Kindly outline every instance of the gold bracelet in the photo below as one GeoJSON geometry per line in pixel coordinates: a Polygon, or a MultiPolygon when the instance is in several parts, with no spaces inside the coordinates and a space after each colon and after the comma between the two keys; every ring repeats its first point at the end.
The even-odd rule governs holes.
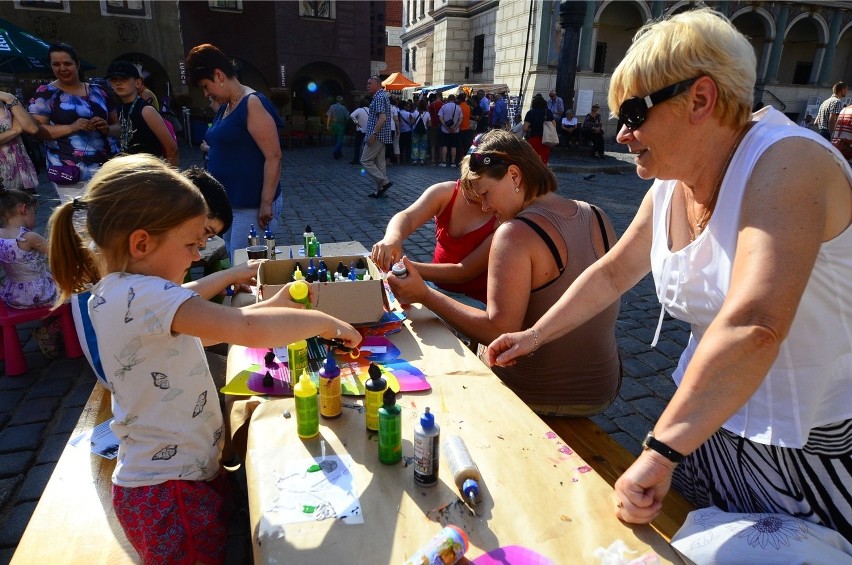
{"type": "Polygon", "coordinates": [[[535,352],[539,349],[540,345],[538,339],[538,334],[536,330],[532,327],[531,326],[530,331],[532,334],[534,342],[534,346],[531,352],[529,353],[531,354],[535,352]]]}

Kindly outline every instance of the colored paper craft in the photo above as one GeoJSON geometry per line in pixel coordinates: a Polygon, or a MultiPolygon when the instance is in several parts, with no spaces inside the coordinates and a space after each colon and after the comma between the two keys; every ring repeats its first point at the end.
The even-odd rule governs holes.
{"type": "Polygon", "coordinates": [[[399,383],[400,391],[405,392],[414,392],[427,391],[431,389],[424,373],[403,359],[397,359],[381,366],[384,372],[392,374],[399,383]]]}
{"type": "Polygon", "coordinates": [[[251,372],[249,376],[247,385],[249,389],[259,394],[265,394],[273,396],[293,396],[293,389],[291,385],[289,371],[286,365],[279,365],[279,369],[268,369],[261,367],[251,372]],[[272,378],[272,387],[265,386],[263,381],[268,370],[272,378]]]}
{"type": "MultiPolygon", "coordinates": [[[[224,394],[240,396],[252,396],[257,394],[248,387],[248,379],[252,372],[251,370],[244,370],[233,377],[224,387],[220,388],[220,391],[224,394]]],[[[255,364],[254,369],[260,369],[255,364]]]]}

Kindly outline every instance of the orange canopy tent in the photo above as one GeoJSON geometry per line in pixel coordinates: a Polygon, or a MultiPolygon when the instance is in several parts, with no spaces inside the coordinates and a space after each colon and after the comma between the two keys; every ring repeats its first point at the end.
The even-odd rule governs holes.
{"type": "Polygon", "coordinates": [[[395,72],[382,82],[382,86],[387,90],[394,91],[400,91],[405,88],[417,87],[422,86],[419,84],[410,80],[401,73],[395,72]]]}

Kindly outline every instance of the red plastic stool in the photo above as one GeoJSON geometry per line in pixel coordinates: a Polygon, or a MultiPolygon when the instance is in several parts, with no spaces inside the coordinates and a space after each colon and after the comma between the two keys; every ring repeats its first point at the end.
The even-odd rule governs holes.
{"type": "Polygon", "coordinates": [[[44,319],[50,316],[60,316],[61,326],[67,358],[76,358],[83,355],[77,336],[69,303],[63,304],[54,311],[49,306],[27,309],[21,309],[9,307],[0,299],[0,331],[2,331],[2,340],[0,340],[0,359],[5,359],[5,372],[7,376],[14,376],[21,375],[27,372],[27,365],[23,353],[22,345],[18,337],[16,326],[22,323],[44,319]]]}

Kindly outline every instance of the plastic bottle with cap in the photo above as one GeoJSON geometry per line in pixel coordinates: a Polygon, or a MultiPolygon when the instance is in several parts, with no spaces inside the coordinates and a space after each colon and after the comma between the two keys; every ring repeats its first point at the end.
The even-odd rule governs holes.
{"type": "Polygon", "coordinates": [[[319,434],[319,409],[318,390],[311,379],[306,370],[303,370],[296,385],[293,387],[295,403],[297,430],[299,437],[305,439],[312,438],[319,434]]]}
{"type": "Polygon", "coordinates": [[[300,265],[297,264],[293,273],[293,281],[304,281],[305,277],[306,276],[302,273],[300,265]]]}
{"type": "Polygon", "coordinates": [[[340,416],[342,412],[342,397],[341,372],[333,356],[333,349],[329,346],[324,366],[319,371],[319,382],[320,414],[325,418],[335,418],[340,416]]]}
{"type": "Polygon", "coordinates": [[[267,259],[275,259],[275,242],[274,235],[270,228],[271,227],[267,227],[264,233],[264,240],[267,247],[267,259]]]}
{"type": "Polygon", "coordinates": [[[306,282],[310,283],[312,282],[316,282],[317,278],[317,274],[316,267],[314,263],[313,259],[309,259],[309,263],[305,276],[306,282]]]}
{"type": "Polygon", "coordinates": [[[333,277],[329,281],[329,274],[327,265],[324,260],[320,260],[317,270],[317,282],[333,282],[333,277]]]}
{"type": "Polygon", "coordinates": [[[379,426],[378,453],[380,462],[384,464],[395,464],[402,460],[401,408],[396,402],[396,395],[392,389],[388,388],[383,392],[383,406],[378,410],[379,426]]]}
{"type": "Polygon", "coordinates": [[[305,230],[303,234],[303,248],[305,257],[309,257],[309,246],[310,240],[314,235],[310,225],[306,225],[305,230]]]}
{"type": "Polygon", "coordinates": [[[308,245],[308,257],[315,257],[320,256],[320,245],[318,240],[315,235],[310,238],[308,245]]]}
{"type": "Polygon", "coordinates": [[[255,246],[260,244],[260,239],[257,231],[254,224],[250,224],[250,229],[247,240],[249,246],[255,246]]]}
{"type": "Polygon", "coordinates": [[[455,565],[463,558],[469,547],[469,539],[465,532],[457,526],[451,524],[446,526],[427,543],[406,561],[403,565],[417,565],[439,563],[446,565],[455,565]]]}
{"type": "Polygon", "coordinates": [[[378,411],[383,402],[383,396],[384,392],[387,388],[387,380],[383,377],[380,367],[374,363],[371,362],[368,370],[369,378],[365,384],[365,397],[366,427],[368,431],[379,431],[378,411]]]}
{"type": "Polygon", "coordinates": [[[310,286],[303,280],[297,280],[289,286],[289,292],[291,299],[295,302],[305,305],[306,309],[311,309],[311,305],[309,293],[310,286]]]}
{"type": "Polygon", "coordinates": [[[358,280],[363,280],[365,275],[367,272],[367,267],[366,263],[363,258],[359,258],[355,266],[355,270],[356,276],[358,280]]]}
{"type": "Polygon", "coordinates": [[[426,408],[414,430],[414,482],[420,486],[434,486],[438,481],[440,438],[440,428],[436,423],[429,407],[426,408]]]}
{"type": "MultiPolygon", "coordinates": [[[[401,260],[394,264],[393,265],[391,271],[394,276],[400,278],[406,278],[408,273],[407,274],[407,269],[402,260],[401,260]]],[[[409,308],[410,304],[398,301],[401,307],[405,309],[409,308]]]]}
{"type": "Polygon", "coordinates": [[[288,344],[287,348],[288,358],[288,366],[291,380],[291,384],[294,384],[298,377],[304,371],[308,370],[308,346],[306,340],[298,340],[298,341],[288,344]]]}
{"type": "Polygon", "coordinates": [[[453,476],[454,482],[466,501],[472,506],[481,501],[480,484],[482,479],[479,471],[462,438],[456,435],[446,437],[442,444],[442,451],[453,476]]]}

